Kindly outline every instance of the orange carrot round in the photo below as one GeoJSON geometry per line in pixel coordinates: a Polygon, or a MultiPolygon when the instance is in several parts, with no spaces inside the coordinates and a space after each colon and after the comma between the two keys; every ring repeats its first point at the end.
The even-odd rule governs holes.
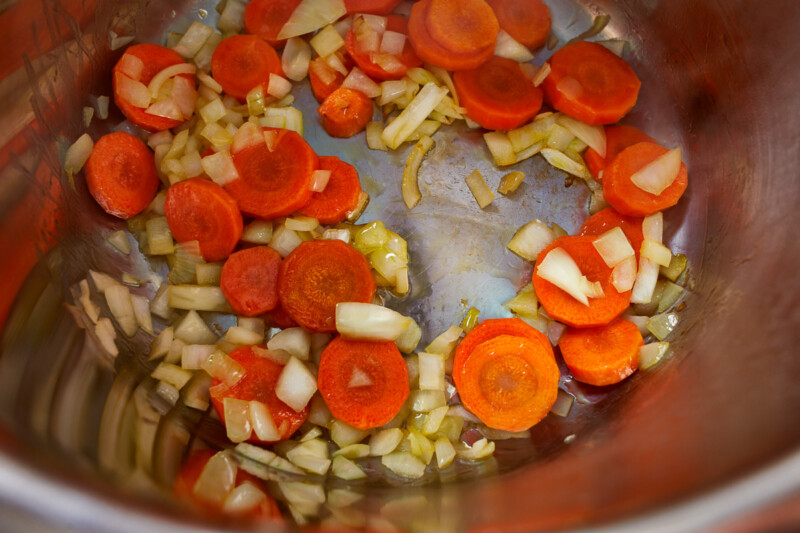
{"type": "Polygon", "coordinates": [[[122,219],[127,219],[143,211],[155,197],[160,184],[156,171],[153,154],[141,139],[129,133],[120,131],[105,135],[96,142],[85,167],[85,176],[90,193],[105,212],[122,219]]]}
{"type": "MultiPolygon", "coordinates": [[[[228,355],[242,366],[245,370],[244,376],[233,386],[227,386],[215,378],[210,389],[210,399],[224,425],[224,398],[232,398],[248,401],[258,401],[265,404],[281,436],[281,440],[286,440],[296,431],[300,428],[307,418],[309,410],[308,405],[299,413],[281,401],[277,396],[275,391],[278,380],[284,367],[271,359],[260,355],[250,346],[244,346],[234,350],[228,355]]],[[[256,438],[254,434],[248,442],[261,444],[265,444],[256,438]]]]}
{"type": "Polygon", "coordinates": [[[489,47],[494,48],[499,30],[499,23],[490,6],[483,0],[430,0],[426,21],[428,30],[432,38],[443,47],[452,52],[464,54],[477,54],[489,47]]]}
{"type": "MultiPolygon", "coordinates": [[[[352,27],[346,35],[345,46],[349,55],[360,69],[370,77],[376,80],[390,80],[402,78],[410,68],[422,66],[422,61],[416,54],[410,42],[406,40],[401,55],[396,57],[399,62],[398,69],[391,72],[386,70],[373,60],[374,54],[358,51],[357,41],[352,27]]],[[[408,22],[406,18],[390,14],[387,18],[386,30],[404,34],[408,34],[408,22]]],[[[367,22],[360,22],[356,19],[355,24],[367,22]]]]}
{"type": "Polygon", "coordinates": [[[526,338],[532,341],[540,343],[545,351],[549,351],[551,357],[553,353],[548,338],[539,331],[518,318],[505,318],[501,319],[487,319],[481,322],[472,329],[457,346],[454,357],[452,374],[456,387],[460,387],[461,370],[474,349],[479,345],[501,335],[507,335],[526,338]]]}
{"type": "Polygon", "coordinates": [[[557,397],[559,377],[559,370],[551,352],[546,351],[541,343],[523,337],[500,335],[478,345],[467,360],[461,370],[461,384],[458,388],[459,395],[465,408],[474,414],[486,425],[496,429],[515,432],[526,430],[542,420],[549,412],[557,397]]]}
{"type": "Polygon", "coordinates": [[[381,426],[392,420],[403,406],[410,392],[407,365],[394,342],[373,342],[353,341],[338,337],[327,345],[321,354],[317,381],[319,390],[333,417],[359,429],[368,429],[381,426]]]}
{"type": "Polygon", "coordinates": [[[454,71],[459,70],[474,69],[486,61],[494,55],[495,43],[475,52],[469,50],[454,51],[445,46],[432,37],[428,27],[429,9],[433,0],[420,0],[413,5],[409,20],[408,33],[409,39],[418,57],[424,61],[454,71]]]}
{"type": "Polygon", "coordinates": [[[619,212],[626,215],[643,217],[674,206],[682,196],[688,184],[688,176],[685,164],[681,163],[680,170],[674,182],[658,195],[642,190],[631,181],[633,174],[669,150],[657,144],[648,142],[641,142],[633,145],[625,149],[614,158],[604,171],[603,182],[603,191],[606,201],[619,212]]]}
{"type": "Polygon", "coordinates": [[[250,0],[245,10],[245,32],[258,36],[275,48],[282,48],[287,40],[276,38],[302,0],[250,0]]]}
{"type": "Polygon", "coordinates": [[[242,216],[234,199],[221,187],[212,181],[201,178],[192,178],[177,183],[168,189],[164,209],[171,233],[178,242],[197,240],[204,259],[210,262],[223,260],[231,254],[239,240],[243,229],[242,216]]]}
{"type": "Polygon", "coordinates": [[[274,48],[261,38],[255,35],[233,35],[226,38],[218,44],[212,56],[211,69],[214,78],[223,88],[226,93],[244,102],[249,91],[260,85],[266,90],[269,84],[270,74],[282,75],[281,60],[274,48]]]}
{"type": "Polygon", "coordinates": [[[641,83],[635,73],[627,63],[603,46],[592,42],[580,41],[564,47],[554,53],[550,60],[551,71],[542,84],[546,99],[555,109],[591,125],[612,124],[618,121],[635,105],[641,83]]]}
{"type": "Polygon", "coordinates": [[[329,95],[318,109],[318,113],[321,117],[323,127],[330,136],[340,138],[348,138],[364,130],[371,119],[373,114],[373,104],[371,99],[359,91],[347,88],[339,88],[329,95]]]}
{"type": "Polygon", "coordinates": [[[628,320],[620,318],[605,326],[584,329],[568,328],[560,338],[559,345],[565,363],[576,380],[592,385],[603,386],[618,383],[629,376],[637,369],[639,361],[639,348],[644,344],[642,336],[637,326],[628,320]]]}
{"type": "Polygon", "coordinates": [[[241,178],[225,184],[225,189],[236,201],[242,212],[248,216],[264,219],[270,219],[291,214],[306,204],[310,198],[314,171],[318,169],[318,158],[314,151],[300,135],[290,130],[277,129],[272,151],[264,144],[249,147],[233,155],[233,160],[241,178]]]}
{"type": "MultiPolygon", "coordinates": [[[[203,510],[215,514],[222,511],[222,507],[201,499],[194,494],[194,487],[209,460],[216,454],[216,450],[206,448],[193,451],[183,462],[173,485],[173,494],[177,499],[191,503],[203,510]]],[[[246,483],[250,483],[263,491],[267,498],[258,506],[247,513],[248,517],[260,520],[272,520],[281,518],[280,510],[275,500],[268,495],[261,480],[241,469],[237,469],[234,488],[246,483]]]]}
{"type": "Polygon", "coordinates": [[[345,0],[344,3],[348,14],[362,14],[387,15],[399,4],[401,0],[345,0]]]}
{"type": "Polygon", "coordinates": [[[272,310],[278,305],[277,284],[278,273],[282,259],[279,253],[266,246],[257,246],[234,252],[227,260],[223,266],[221,273],[220,286],[232,308],[237,314],[247,316],[257,316],[272,310]]]}
{"type": "Polygon", "coordinates": [[[595,236],[565,236],[557,239],[542,251],[536,259],[539,264],[551,250],[560,247],[567,252],[590,282],[600,282],[605,296],[598,298],[589,298],[589,306],[585,305],[566,292],[539,276],[535,267],[532,279],[536,295],[550,317],[573,327],[594,327],[609,324],[629,307],[631,291],[619,293],[611,282],[612,269],[607,266],[592,244],[595,236]]]}
{"type": "Polygon", "coordinates": [[[621,151],[630,146],[642,142],[655,142],[651,137],[640,130],[632,126],[623,125],[605,126],[606,142],[606,156],[602,157],[591,147],[584,152],[583,157],[585,163],[592,176],[599,181],[602,181],[601,173],[607,164],[611,162],[621,151]]]}
{"type": "MultiPolygon", "coordinates": [[[[174,50],[158,45],[146,43],[129,46],[123,55],[133,55],[145,64],[139,81],[147,86],[154,76],[166,68],[184,62],[183,58],[174,50]]],[[[112,86],[114,97],[114,102],[126,118],[136,125],[150,131],[160,131],[177,127],[185,121],[168,118],[146,113],[146,108],[135,107],[120,95],[117,85],[117,73],[122,74],[119,67],[122,61],[122,57],[112,70],[112,86]]],[[[194,82],[194,76],[186,74],[182,76],[194,82]]]]}
{"type": "Polygon", "coordinates": [[[515,128],[527,122],[537,114],[542,104],[542,92],[523,72],[518,62],[508,59],[495,56],[475,69],[454,72],[453,79],[460,103],[466,110],[467,116],[484,128],[496,130],[506,130],[515,128]]]}
{"type": "Polygon", "coordinates": [[[327,66],[322,58],[317,57],[311,63],[308,74],[310,85],[315,98],[321,104],[331,93],[340,88],[344,81],[345,76],[339,72],[327,66]],[[331,80],[323,80],[317,70],[318,68],[329,73],[331,80]]]}
{"type": "Polygon", "coordinates": [[[643,240],[642,223],[643,219],[620,214],[612,208],[606,208],[591,216],[585,221],[578,234],[582,236],[587,235],[598,236],[616,227],[620,227],[629,241],[638,259],[639,254],[643,240]]]}
{"type": "Polygon", "coordinates": [[[495,14],[502,29],[518,42],[531,49],[539,48],[546,43],[551,27],[551,18],[549,8],[540,0],[487,0],[495,14]]]}
{"type": "Polygon", "coordinates": [[[278,283],[278,292],[281,305],[297,323],[312,332],[335,332],[335,305],[342,302],[354,302],[371,303],[375,294],[376,286],[368,260],[350,245],[338,240],[304,241],[285,258],[281,266],[278,283]]]}
{"type": "Polygon", "coordinates": [[[357,206],[361,190],[358,174],[354,167],[334,156],[319,156],[319,170],[331,170],[331,175],[326,187],[322,192],[313,192],[309,201],[305,206],[298,210],[300,214],[316,218],[321,224],[335,224],[344,221],[348,213],[357,206]]]}

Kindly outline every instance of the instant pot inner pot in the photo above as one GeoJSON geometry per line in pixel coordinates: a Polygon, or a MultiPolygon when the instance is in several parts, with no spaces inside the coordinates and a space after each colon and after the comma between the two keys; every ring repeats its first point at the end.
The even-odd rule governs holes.
{"type": "MultiPolygon", "coordinates": [[[[795,355],[799,256],[792,231],[799,221],[796,173],[798,132],[793,89],[797,88],[799,6],[790,0],[770,2],[769,8],[744,1],[653,0],[579,3],[550,0],[554,31],[562,44],[588,29],[597,14],[612,16],[600,36],[628,40],[625,54],[642,80],[641,100],[626,120],[669,146],[682,145],[690,176],[689,194],[666,217],[666,234],[672,249],[689,256],[691,281],[669,360],[652,372],[641,372],[614,389],[598,390],[567,383],[580,399],[567,419],[551,416],[533,429],[531,439],[500,442],[495,458],[455,480],[433,474],[413,485],[376,477],[361,485],[329,482],[320,494],[348,490],[354,501],[332,513],[355,524],[389,523],[398,527],[437,530],[528,531],[616,524],[663,526],[680,517],[685,530],[698,529],[796,489],[800,479],[797,459],[800,361],[795,355]],[[708,495],[721,494],[718,505],[706,508],[686,503],[708,495]],[[720,491],[733,481],[744,487],[733,496],[720,491]]],[[[79,175],[74,184],[62,173],[60,153],[83,132],[82,109],[110,91],[109,70],[121,52],[109,50],[109,29],[144,42],[161,42],[166,31],[182,31],[205,10],[210,25],[217,15],[211,2],[21,0],[0,7],[0,26],[15,29],[3,45],[0,201],[6,257],[2,270],[7,314],[0,357],[0,502],[20,524],[104,531],[199,527],[192,515],[172,505],[167,495],[182,457],[201,439],[215,446],[225,443],[224,429],[205,412],[157,401],[147,359],[149,339],[141,332],[131,339],[119,336],[120,356],[108,358],[91,331],[70,310],[76,283],[92,269],[119,277],[125,271],[146,280],[155,275],[141,255],[121,256],[105,239],[125,225],[105,215],[91,200],[79,175]]],[[[441,131],[420,175],[423,202],[410,213],[400,200],[399,181],[408,146],[392,155],[369,151],[362,139],[330,140],[318,126],[313,98],[301,83],[298,105],[304,112],[306,138],[319,154],[335,154],[356,166],[372,201],[361,221],[380,219],[410,241],[412,295],[388,304],[418,319],[427,342],[474,306],[486,317],[505,316],[502,306],[530,274],[530,268],[504,248],[516,228],[535,217],[555,222],[574,234],[587,214],[588,191],[536,157],[518,165],[530,177],[516,194],[481,212],[462,182],[476,167],[486,176],[499,177],[477,131],[441,131]]],[[[113,104],[109,120],[92,122],[93,137],[124,126],[113,104]]],[[[155,289],[151,282],[140,289],[150,297],[155,289]]],[[[538,64],[551,53],[543,49],[536,58],[538,64]]]]}

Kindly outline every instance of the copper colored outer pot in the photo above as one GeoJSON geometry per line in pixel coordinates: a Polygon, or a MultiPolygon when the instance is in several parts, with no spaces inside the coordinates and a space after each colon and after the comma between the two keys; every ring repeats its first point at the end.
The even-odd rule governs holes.
{"type": "MultiPolygon", "coordinates": [[[[512,444],[497,456],[498,475],[423,488],[386,484],[369,489],[355,512],[395,519],[399,525],[480,532],[569,530],[616,531],[767,531],[800,529],[800,386],[798,282],[800,254],[795,233],[800,224],[800,183],[797,179],[800,120],[796,105],[800,81],[800,3],[793,0],[682,0],[598,1],[575,4],[550,0],[555,25],[562,42],[587,28],[592,14],[611,14],[604,36],[629,40],[627,56],[644,83],[640,102],[626,121],[639,126],[666,145],[682,145],[690,171],[689,195],[667,217],[667,237],[691,262],[691,281],[671,359],[656,371],[638,374],[594,404],[579,405],[569,419],[538,425],[532,441],[512,444]]],[[[5,323],[0,361],[0,506],[4,531],[208,531],[224,526],[206,524],[122,480],[132,459],[121,432],[107,431],[117,400],[122,413],[133,386],[148,374],[146,362],[131,355],[105,361],[61,305],[68,290],[90,267],[109,271],[145,268],[140,259],[121,264],[103,238],[121,226],[94,206],[79,175],[73,188],[60,167],[59,152],[82,132],[81,109],[92,102],[90,95],[109,94],[108,71],[120,53],[108,50],[108,28],[153,41],[172,24],[187,26],[186,14],[211,5],[198,1],[14,0],[0,4],[0,238],[2,244],[0,318],[5,323]]],[[[413,314],[430,333],[460,317],[459,295],[491,317],[526,274],[522,262],[502,252],[509,236],[521,223],[543,214],[573,232],[585,215],[587,195],[582,185],[564,189],[564,176],[533,160],[522,170],[533,175],[515,201],[501,200],[482,214],[459,181],[473,168],[494,174],[478,134],[443,136],[420,174],[425,201],[409,216],[398,197],[396,168],[407,152],[392,159],[318,134],[311,102],[302,99],[309,142],[321,153],[335,154],[356,164],[374,201],[365,219],[382,218],[410,238],[416,303],[394,302],[402,311],[413,314]]],[[[167,458],[181,454],[191,432],[202,430],[203,419],[170,411],[171,431],[159,430],[158,481],[168,483],[175,466],[167,458]]],[[[94,121],[91,131],[97,135],[122,121],[113,110],[109,122],[94,121]]],[[[122,342],[122,353],[135,353],[143,339],[122,342]]]]}

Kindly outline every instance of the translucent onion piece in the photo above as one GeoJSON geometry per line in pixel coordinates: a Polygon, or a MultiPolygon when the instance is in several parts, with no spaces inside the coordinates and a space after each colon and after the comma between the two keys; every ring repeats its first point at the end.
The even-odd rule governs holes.
{"type": "Polygon", "coordinates": [[[402,55],[406,40],[406,35],[402,33],[387,30],[383,34],[379,50],[383,53],[400,57],[402,55]]]}
{"type": "Polygon", "coordinates": [[[150,311],[150,301],[146,296],[133,294],[131,296],[131,302],[138,327],[152,336],[154,333],[152,318],[150,311]]]}
{"type": "Polygon", "coordinates": [[[489,442],[485,437],[471,444],[473,446],[460,445],[456,452],[458,457],[465,460],[475,461],[487,458],[493,454],[495,449],[495,442],[489,442]]]}
{"type": "Polygon", "coordinates": [[[299,359],[292,357],[283,369],[276,385],[275,391],[278,398],[297,412],[302,411],[317,390],[316,378],[309,370],[299,359]]]}
{"type": "Polygon", "coordinates": [[[354,237],[354,245],[356,249],[365,255],[382,248],[389,242],[391,235],[381,220],[376,220],[360,228],[356,233],[354,237]]]}
{"type": "Polygon", "coordinates": [[[265,493],[250,482],[245,482],[232,490],[224,501],[223,510],[225,513],[236,514],[244,514],[253,511],[259,507],[266,499],[265,493]]]}
{"type": "Polygon", "coordinates": [[[404,295],[408,293],[410,289],[409,277],[408,272],[408,267],[404,267],[397,270],[396,274],[395,289],[396,293],[400,295],[404,295]]]}
{"type": "Polygon", "coordinates": [[[223,186],[240,178],[239,173],[235,166],[229,150],[222,150],[214,154],[204,157],[201,162],[204,172],[218,185],[223,186]]]}
{"type": "Polygon", "coordinates": [[[198,241],[188,241],[175,244],[175,260],[168,276],[170,282],[174,284],[191,283],[196,280],[196,265],[205,262],[201,254],[199,243],[198,241]]]}
{"type": "Polygon", "coordinates": [[[337,330],[343,337],[355,339],[379,341],[393,341],[399,337],[414,320],[385,307],[373,304],[352,302],[344,302],[336,305],[335,321],[337,330]]]}
{"type": "Polygon", "coordinates": [[[661,297],[658,302],[658,307],[656,312],[661,313],[672,307],[684,292],[684,288],[669,281],[662,280],[664,286],[661,297]]]}
{"type": "Polygon", "coordinates": [[[485,133],[483,137],[489,150],[493,157],[495,162],[499,166],[505,166],[513,164],[517,162],[517,158],[515,155],[513,146],[509,138],[505,133],[497,131],[485,133]]]}
{"type": "Polygon", "coordinates": [[[332,25],[327,25],[310,39],[309,43],[316,53],[322,58],[334,53],[342,47],[344,46],[344,40],[332,25]]]}
{"type": "Polygon", "coordinates": [[[222,94],[223,90],[222,86],[212,77],[206,73],[202,71],[197,71],[197,77],[201,84],[209,88],[214,92],[218,94],[222,94]]]}
{"type": "Polygon", "coordinates": [[[217,312],[231,312],[232,310],[223,292],[219,287],[209,286],[185,285],[171,285],[166,290],[168,306],[175,309],[217,312]]]}
{"type": "Polygon", "coordinates": [[[381,91],[380,96],[377,100],[378,105],[383,106],[394,101],[405,94],[407,89],[407,83],[405,78],[400,80],[390,80],[382,82],[380,86],[381,91]]]}
{"type": "Polygon", "coordinates": [[[516,296],[504,304],[507,309],[518,316],[529,318],[536,318],[538,315],[538,299],[533,289],[532,284],[528,284],[520,290],[516,296]]]}
{"type": "Polygon", "coordinates": [[[302,35],[313,32],[329,24],[333,23],[340,18],[346,15],[346,10],[343,0],[303,0],[297,7],[279,33],[277,37],[279,40],[302,35]]]}
{"type": "Polygon", "coordinates": [[[492,203],[494,197],[493,193],[486,184],[480,172],[476,169],[465,178],[466,183],[478,204],[481,209],[483,209],[492,203]]]}
{"type": "MultiPolygon", "coordinates": [[[[402,184],[401,189],[404,202],[408,209],[412,209],[421,200],[421,194],[418,184],[418,172],[423,159],[429,150],[433,147],[434,143],[433,139],[427,136],[423,136],[415,145],[411,151],[406,161],[403,173],[402,184]]],[[[386,141],[386,134],[387,128],[382,135],[382,140],[386,141]]],[[[392,125],[399,120],[399,116],[392,124],[392,125]]],[[[388,142],[387,145],[392,146],[388,142]]]]}
{"type": "Polygon", "coordinates": [[[292,88],[291,82],[281,76],[271,73],[270,73],[268,86],[267,89],[267,93],[272,96],[279,99],[289,94],[292,88]]]}
{"type": "Polygon", "coordinates": [[[551,67],[549,63],[544,63],[537,71],[532,79],[534,86],[539,87],[551,72],[551,67]]]}
{"type": "Polygon", "coordinates": [[[180,391],[192,377],[193,373],[174,364],[162,362],[152,371],[151,375],[154,379],[161,380],[172,385],[180,391]]]}
{"type": "Polygon", "coordinates": [[[562,114],[557,117],[557,123],[569,130],[572,134],[597,152],[600,157],[605,157],[606,153],[606,137],[604,128],[601,126],[591,126],[571,117],[562,114]]]}
{"type": "MultiPolygon", "coordinates": [[[[551,129],[546,141],[546,147],[563,153],[575,138],[574,134],[571,131],[557,123],[551,129]]],[[[557,119],[560,115],[556,115],[557,119]]]]}
{"type": "Polygon", "coordinates": [[[687,265],[687,259],[685,255],[681,254],[676,254],[672,257],[668,267],[660,269],[660,274],[671,281],[675,282],[685,270],[687,265]]]}
{"type": "Polygon", "coordinates": [[[308,74],[311,58],[311,48],[308,43],[304,39],[297,37],[291,37],[287,42],[282,53],[281,62],[283,71],[287,78],[293,81],[302,81],[308,74]]]}
{"type": "Polygon", "coordinates": [[[641,347],[639,351],[639,368],[642,370],[646,370],[658,364],[662,361],[669,351],[670,343],[661,341],[647,344],[641,347]]]}
{"type": "Polygon", "coordinates": [[[85,278],[79,282],[80,294],[80,302],[84,311],[93,323],[97,323],[100,313],[100,309],[90,298],[90,294],[88,282],[85,278]]]}
{"type": "Polygon", "coordinates": [[[164,83],[171,78],[179,75],[186,74],[194,75],[196,71],[196,66],[188,63],[180,63],[178,64],[169,66],[156,74],[151,80],[148,86],[148,89],[152,98],[154,99],[158,97],[164,83]]]}
{"type": "Polygon", "coordinates": [[[214,32],[214,28],[196,21],[192,23],[173,49],[185,59],[193,58],[200,50],[208,39],[214,32]]]}
{"type": "Polygon", "coordinates": [[[615,227],[593,240],[593,245],[608,267],[613,268],[625,260],[635,255],[635,253],[626,236],[620,227],[615,227]]]}
{"type": "Polygon", "coordinates": [[[100,342],[102,347],[107,353],[113,357],[118,355],[119,351],[115,343],[116,336],[116,332],[110,319],[106,318],[99,318],[96,323],[94,330],[95,334],[100,342]]]}
{"type": "Polygon", "coordinates": [[[513,171],[503,176],[497,189],[499,193],[506,195],[516,191],[522,183],[525,177],[524,173],[520,171],[513,171]]]}
{"type": "Polygon", "coordinates": [[[354,222],[358,220],[368,205],[370,200],[369,194],[362,190],[359,194],[359,198],[356,206],[350,211],[346,214],[347,220],[350,222],[354,222]]]}
{"type": "Polygon", "coordinates": [[[219,263],[208,263],[206,264],[200,264],[196,265],[196,280],[199,285],[219,285],[220,282],[222,265],[219,263]]]}
{"type": "Polygon", "coordinates": [[[190,344],[182,347],[181,356],[181,367],[187,370],[195,370],[202,369],[203,362],[207,360],[212,355],[216,349],[216,346],[211,344],[190,344]]]}
{"type": "Polygon", "coordinates": [[[642,223],[643,238],[651,239],[657,242],[661,243],[663,239],[663,212],[658,212],[653,214],[652,214],[645,217],[642,223]]]}
{"type": "Polygon", "coordinates": [[[123,54],[117,66],[118,71],[131,79],[138,82],[141,78],[145,66],[142,60],[138,57],[132,54],[123,54]]]}
{"type": "Polygon", "coordinates": [[[622,293],[632,289],[636,279],[637,273],[635,256],[630,256],[613,267],[612,274],[612,284],[618,292],[622,293]]]}
{"type": "Polygon", "coordinates": [[[648,320],[647,325],[648,330],[660,341],[665,340],[670,335],[677,325],[679,318],[677,313],[666,313],[653,316],[648,320]]]}
{"type": "Polygon", "coordinates": [[[411,102],[395,120],[385,128],[382,134],[382,138],[388,147],[395,149],[403,143],[436,107],[447,94],[447,89],[440,87],[433,83],[427,83],[420,91],[411,102]]]}
{"type": "Polygon", "coordinates": [[[329,180],[331,175],[331,170],[316,170],[313,174],[312,179],[312,183],[311,190],[315,192],[323,192],[327,186],[329,180]]]}
{"type": "Polygon", "coordinates": [[[462,328],[452,325],[444,332],[435,338],[424,350],[429,353],[441,355],[445,358],[448,358],[452,356],[463,332],[462,328]]]}
{"type": "Polygon", "coordinates": [[[247,148],[254,146],[260,146],[264,145],[265,141],[262,128],[251,122],[246,122],[239,128],[234,136],[230,151],[232,153],[237,153],[247,148]]]}
{"type": "Polygon", "coordinates": [[[446,399],[443,391],[433,390],[414,390],[409,397],[409,402],[411,405],[411,409],[416,412],[428,412],[439,407],[446,405],[446,399]]]}
{"type": "Polygon", "coordinates": [[[154,103],[148,107],[145,112],[152,115],[175,120],[183,120],[183,114],[180,107],[174,99],[170,98],[165,98],[154,103]]]}
{"type": "Polygon", "coordinates": [[[550,412],[561,417],[567,417],[572,408],[575,400],[574,396],[559,388],[556,400],[551,408],[550,412]]]}
{"type": "Polygon", "coordinates": [[[232,326],[226,332],[224,339],[233,344],[243,346],[248,346],[262,343],[264,339],[264,333],[260,333],[238,326],[232,326]]]}
{"type": "Polygon", "coordinates": [[[661,266],[668,267],[672,258],[672,253],[666,246],[652,239],[646,238],[642,241],[641,254],[661,266]]]}
{"type": "Polygon", "coordinates": [[[375,98],[381,95],[381,87],[365,74],[358,67],[354,67],[346,77],[342,84],[342,88],[348,88],[362,92],[365,95],[370,98],[375,98]]]}
{"type": "Polygon", "coordinates": [[[108,111],[110,102],[110,98],[107,96],[98,96],[96,104],[97,108],[98,116],[101,120],[106,120],[108,117],[108,111]]]}
{"type": "Polygon", "coordinates": [[[541,153],[548,163],[557,168],[582,179],[588,179],[592,177],[585,165],[578,163],[561,152],[550,148],[543,148],[541,153]]]}
{"type": "Polygon", "coordinates": [[[92,139],[88,134],[84,133],[67,149],[64,164],[64,168],[69,176],[75,175],[81,170],[91,154],[93,150],[94,144],[92,139]]]}
{"type": "Polygon", "coordinates": [[[153,133],[148,136],[147,143],[153,150],[160,145],[171,145],[173,140],[173,133],[169,130],[164,130],[159,132],[153,133]]]}
{"type": "Polygon", "coordinates": [[[300,327],[293,327],[284,329],[272,337],[267,343],[267,349],[275,351],[283,351],[301,360],[308,360],[310,352],[311,342],[311,336],[309,332],[300,327]]]}
{"type": "Polygon", "coordinates": [[[212,344],[216,342],[218,338],[216,334],[212,331],[199,314],[195,311],[189,311],[178,324],[174,326],[174,336],[190,344],[212,344]]]}
{"type": "Polygon", "coordinates": [[[382,122],[372,121],[367,124],[366,131],[366,136],[367,146],[372,150],[388,151],[388,148],[381,138],[381,135],[383,128],[382,122]]]}
{"type": "Polygon", "coordinates": [[[294,215],[294,216],[287,218],[284,223],[285,227],[288,229],[299,232],[311,232],[315,230],[319,227],[319,223],[316,218],[299,215],[294,215]]]}
{"type": "Polygon", "coordinates": [[[260,220],[255,220],[244,227],[241,239],[242,241],[257,244],[268,244],[272,238],[273,232],[273,225],[272,221],[260,220]]]}
{"type": "Polygon", "coordinates": [[[351,241],[351,234],[350,230],[346,229],[329,229],[324,232],[321,238],[323,240],[341,240],[341,241],[349,244],[351,241]]]}
{"type": "Polygon", "coordinates": [[[377,432],[370,438],[369,445],[370,455],[375,456],[384,456],[394,451],[403,439],[404,435],[402,430],[398,428],[392,428],[390,429],[385,429],[377,432]]]}
{"type": "Polygon", "coordinates": [[[125,286],[120,284],[116,284],[106,289],[105,294],[106,300],[112,315],[123,331],[128,337],[132,337],[138,329],[138,324],[134,312],[133,306],[129,289],[125,286]]]}
{"type": "Polygon", "coordinates": [[[250,402],[234,398],[226,398],[223,399],[226,432],[228,439],[235,443],[246,441],[251,437],[252,432],[252,428],[250,420],[250,402]]]}
{"type": "Polygon", "coordinates": [[[456,455],[455,449],[453,445],[447,437],[440,437],[434,442],[435,453],[437,461],[437,467],[441,470],[451,465],[456,455]]]}
{"type": "Polygon", "coordinates": [[[540,220],[536,219],[522,226],[515,234],[507,246],[507,248],[522,258],[531,261],[535,261],[540,252],[556,239],[556,236],[552,229],[540,220]]]}
{"type": "Polygon", "coordinates": [[[277,229],[274,230],[272,238],[268,245],[279,253],[284,258],[303,242],[299,235],[294,231],[287,228],[283,225],[279,225],[277,229]]]}
{"type": "Polygon", "coordinates": [[[583,304],[588,306],[588,296],[587,294],[588,282],[581,272],[578,266],[572,258],[563,248],[557,247],[549,252],[540,263],[537,264],[536,271],[538,275],[566,292],[583,304]]]}
{"type": "Polygon", "coordinates": [[[120,97],[127,102],[135,107],[144,108],[149,107],[152,99],[149,91],[145,85],[139,81],[135,80],[118,71],[115,75],[117,90],[120,97]]]}
{"type": "Polygon", "coordinates": [[[227,114],[227,109],[220,98],[216,98],[211,101],[199,109],[200,116],[205,123],[212,123],[221,120],[227,114]]]}
{"type": "Polygon", "coordinates": [[[355,463],[351,460],[342,456],[335,456],[331,468],[333,475],[342,479],[349,480],[363,479],[367,477],[366,473],[355,463]]]}
{"type": "Polygon", "coordinates": [[[670,150],[633,174],[630,179],[639,188],[654,195],[659,195],[673,183],[677,177],[680,171],[682,155],[680,147],[670,150]]]}
{"type": "Polygon", "coordinates": [[[202,158],[199,151],[195,150],[181,157],[180,161],[187,178],[196,177],[203,173],[202,158]]]}
{"type": "Polygon", "coordinates": [[[419,388],[423,390],[433,390],[444,391],[445,385],[445,375],[444,358],[438,354],[431,354],[424,352],[418,353],[419,365],[419,388]]]}
{"type": "Polygon", "coordinates": [[[494,55],[516,61],[520,63],[526,63],[533,60],[534,57],[530,50],[516,40],[503,30],[501,29],[497,35],[497,38],[494,55]]]}
{"type": "Polygon", "coordinates": [[[518,153],[547,139],[555,125],[556,117],[553,113],[543,113],[536,116],[533,121],[525,125],[507,132],[508,138],[512,145],[514,152],[518,153]]]}
{"type": "Polygon", "coordinates": [[[223,33],[239,33],[244,29],[245,2],[241,0],[227,0],[216,27],[223,33]]]}
{"type": "Polygon", "coordinates": [[[415,350],[421,338],[422,331],[419,325],[412,318],[412,321],[400,336],[395,339],[395,343],[400,351],[403,353],[408,354],[415,350]]]}
{"type": "Polygon", "coordinates": [[[245,371],[243,367],[236,361],[223,352],[218,350],[213,353],[209,357],[201,366],[212,378],[218,379],[228,386],[236,384],[244,375],[245,371]]]}
{"type": "Polygon", "coordinates": [[[193,488],[193,494],[200,499],[220,506],[223,503],[234,486],[237,469],[235,461],[228,451],[223,451],[216,454],[210,458],[197,480],[193,488]]]}
{"type": "Polygon", "coordinates": [[[331,67],[320,58],[318,58],[311,62],[309,68],[316,76],[318,76],[323,83],[328,84],[332,83],[336,78],[336,73],[331,67]]]}
{"type": "Polygon", "coordinates": [[[331,464],[327,442],[320,439],[312,439],[301,443],[285,454],[288,460],[305,470],[320,475],[324,475],[328,470],[331,464]]]}
{"type": "Polygon", "coordinates": [[[416,479],[423,476],[426,466],[420,459],[407,452],[393,452],[382,457],[381,462],[384,466],[395,474],[399,476],[412,479],[416,479]]]}

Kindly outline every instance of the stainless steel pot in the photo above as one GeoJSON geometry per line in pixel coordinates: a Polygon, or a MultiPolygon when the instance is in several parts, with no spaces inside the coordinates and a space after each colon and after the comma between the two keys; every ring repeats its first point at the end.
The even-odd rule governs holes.
{"type": "MultiPolygon", "coordinates": [[[[357,524],[386,519],[402,527],[433,530],[530,531],[585,528],[594,531],[770,531],[800,529],[800,386],[798,283],[800,252],[793,232],[799,223],[800,186],[795,178],[800,128],[795,102],[800,83],[800,3],[794,1],[630,0],[569,3],[551,0],[555,27],[562,42],[586,29],[593,14],[611,14],[604,36],[629,40],[628,58],[642,79],[644,91],[629,120],[666,144],[683,146],[690,171],[689,193],[666,219],[672,245],[690,257],[692,278],[671,359],[654,372],[638,374],[594,403],[592,395],[565,421],[549,420],[536,428],[531,442],[509,444],[479,479],[417,487],[382,485],[364,487],[362,498],[346,510],[357,524]]],[[[142,261],[118,259],[103,238],[119,225],[94,207],[79,176],[73,185],[61,169],[60,152],[83,131],[82,108],[109,91],[108,71],[119,53],[108,50],[109,29],[153,42],[172,24],[181,29],[207,2],[170,0],[14,0],[0,4],[0,220],[5,261],[1,265],[0,313],[5,322],[0,363],[0,507],[9,531],[173,531],[214,529],[159,497],[192,435],[209,429],[198,415],[179,409],[166,412],[156,433],[159,446],[152,459],[155,481],[131,475],[137,461],[128,439],[131,393],[149,370],[137,353],[143,338],[125,344],[117,361],[104,359],[62,305],[72,285],[90,268],[113,271],[145,268],[142,261]]],[[[489,316],[501,312],[496,302],[526,275],[522,263],[502,252],[511,230],[535,216],[547,216],[572,232],[585,214],[586,192],[580,187],[563,188],[564,177],[534,161],[524,171],[538,175],[516,197],[481,214],[458,183],[473,167],[494,173],[476,134],[446,134],[422,171],[424,203],[409,216],[400,204],[395,169],[405,154],[385,159],[351,143],[327,140],[315,130],[311,101],[305,100],[307,137],[320,153],[335,153],[357,165],[374,200],[366,219],[384,217],[411,239],[416,299],[395,304],[418,317],[432,333],[456,319],[462,296],[489,316]]],[[[107,131],[122,119],[112,111],[110,120],[92,122],[93,133],[107,131]]]]}

